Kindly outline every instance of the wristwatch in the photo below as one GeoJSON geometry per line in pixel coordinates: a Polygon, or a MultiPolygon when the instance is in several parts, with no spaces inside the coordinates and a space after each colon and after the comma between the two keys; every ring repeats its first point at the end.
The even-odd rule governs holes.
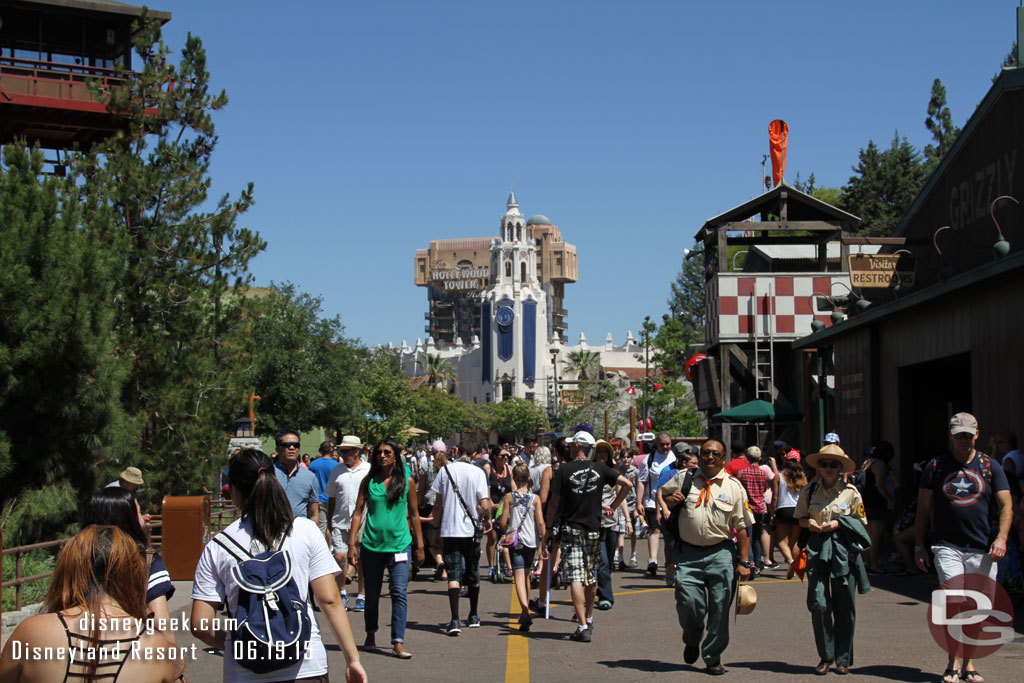
{"type": "Polygon", "coordinates": [[[749,561],[742,561],[738,563],[738,564],[748,569],[752,570],[756,568],[755,564],[749,561]]]}

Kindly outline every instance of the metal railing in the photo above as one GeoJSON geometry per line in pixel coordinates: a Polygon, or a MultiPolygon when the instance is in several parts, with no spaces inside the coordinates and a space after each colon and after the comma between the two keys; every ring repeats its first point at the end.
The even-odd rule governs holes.
{"type": "MultiPolygon", "coordinates": [[[[15,601],[14,612],[23,608],[23,586],[33,582],[50,578],[53,574],[53,570],[29,576],[23,576],[23,558],[27,553],[37,550],[56,548],[55,555],[71,538],[65,538],[56,540],[1,549],[0,568],[10,555],[15,556],[15,577],[0,584],[0,590],[15,587],[15,601]]],[[[240,511],[228,500],[211,500],[211,511],[209,529],[211,536],[223,530],[240,516],[240,511]]],[[[156,552],[162,551],[163,535],[162,515],[151,515],[149,521],[149,549],[156,552]]],[[[0,613],[7,611],[0,604],[0,613]]],[[[2,535],[0,535],[0,546],[2,546],[2,535]]]]}

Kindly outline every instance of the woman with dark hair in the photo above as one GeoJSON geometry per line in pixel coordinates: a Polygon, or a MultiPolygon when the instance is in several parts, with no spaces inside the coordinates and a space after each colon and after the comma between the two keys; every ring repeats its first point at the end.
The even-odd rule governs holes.
{"type": "Polygon", "coordinates": [[[794,517],[794,513],[800,493],[808,482],[804,469],[798,460],[787,458],[782,461],[779,478],[778,495],[771,503],[772,513],[775,520],[776,543],[786,563],[792,567],[801,552],[798,543],[800,532],[800,526],[794,517]]]}
{"type": "MultiPolygon", "coordinates": [[[[93,494],[83,509],[81,524],[83,528],[91,524],[116,526],[123,531],[137,544],[140,554],[146,562],[149,576],[145,596],[147,609],[151,612],[157,626],[170,624],[168,602],[175,590],[162,557],[148,548],[148,540],[145,530],[146,523],[137,500],[132,492],[119,486],[109,486],[99,490],[93,494]]],[[[174,631],[168,628],[160,628],[172,645],[176,643],[174,631]]],[[[179,676],[184,670],[184,660],[180,660],[181,669],[175,671],[179,676]]]]}
{"type": "Polygon", "coordinates": [[[890,442],[882,440],[876,443],[869,452],[869,457],[864,460],[855,479],[862,494],[866,516],[868,533],[871,539],[871,546],[868,551],[868,572],[872,574],[881,574],[885,573],[878,563],[881,542],[886,528],[895,509],[895,503],[886,483],[890,470],[889,463],[894,456],[894,447],[890,442]]]}
{"type": "Polygon", "coordinates": [[[392,654],[402,660],[413,657],[404,647],[407,612],[407,584],[409,578],[413,533],[416,541],[415,560],[418,565],[423,563],[424,547],[415,485],[411,474],[400,460],[400,449],[394,441],[384,439],[375,446],[369,460],[371,469],[362,481],[352,518],[352,528],[357,530],[365,518],[365,525],[360,548],[352,547],[349,556],[350,563],[360,560],[365,577],[366,597],[364,614],[366,638],[364,648],[375,648],[379,616],[379,603],[385,569],[389,571],[392,619],[391,624],[392,654]]]}
{"type": "Polygon", "coordinates": [[[489,579],[493,582],[501,578],[498,574],[498,561],[497,552],[500,552],[504,563],[504,579],[512,579],[511,562],[507,547],[497,550],[497,521],[502,513],[502,507],[506,494],[512,490],[512,469],[509,464],[510,455],[508,448],[498,445],[493,445],[490,450],[491,466],[488,472],[488,484],[492,501],[492,513],[493,517],[491,530],[487,535],[487,542],[486,546],[487,558],[490,566],[489,579]]]}
{"type": "Polygon", "coordinates": [[[230,493],[233,504],[243,512],[241,518],[228,526],[224,533],[253,556],[271,550],[284,550],[291,556],[292,578],[306,607],[311,624],[311,632],[302,661],[265,674],[257,674],[241,666],[234,658],[230,635],[219,628],[224,622],[215,617],[224,602],[233,616],[238,608],[239,587],[231,573],[239,561],[215,540],[207,544],[198,563],[193,584],[191,622],[192,634],[206,644],[224,651],[223,678],[225,682],[303,680],[326,679],[328,670],[327,656],[308,596],[310,588],[322,612],[329,622],[347,663],[346,681],[366,681],[366,674],[361,665],[348,619],[338,591],[335,576],[340,570],[331,553],[317,524],[306,518],[295,518],[290,504],[274,472],[274,465],[269,456],[257,449],[243,449],[232,455],[229,464],[230,493]]]}
{"type": "Polygon", "coordinates": [[[174,677],[174,664],[180,657],[162,633],[145,628],[126,630],[127,623],[150,618],[144,599],[147,569],[135,541],[117,527],[89,525],[70,540],[59,553],[45,602],[46,613],[28,618],[19,625],[6,643],[0,663],[0,680],[7,682],[80,680],[89,681],[131,681],[135,683],[169,683],[174,677]],[[135,646],[152,649],[153,657],[131,657],[135,646]],[[32,657],[31,652],[48,652],[42,647],[65,656],[32,657]],[[90,647],[97,656],[87,657],[81,652],[90,647]],[[70,656],[73,647],[79,654],[78,658],[70,656]]]}

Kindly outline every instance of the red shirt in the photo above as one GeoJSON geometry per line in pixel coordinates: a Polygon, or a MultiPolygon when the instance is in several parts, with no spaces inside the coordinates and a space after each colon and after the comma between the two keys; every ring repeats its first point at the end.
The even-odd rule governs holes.
{"type": "Polygon", "coordinates": [[[767,487],[767,478],[765,473],[759,465],[751,464],[739,473],[738,478],[743,485],[747,492],[751,511],[758,514],[762,514],[768,511],[764,498],[764,493],[767,487]]]}
{"type": "Polygon", "coordinates": [[[725,469],[728,474],[732,476],[737,477],[739,473],[750,465],[749,461],[743,456],[741,456],[732,460],[726,464],[725,469]]]}

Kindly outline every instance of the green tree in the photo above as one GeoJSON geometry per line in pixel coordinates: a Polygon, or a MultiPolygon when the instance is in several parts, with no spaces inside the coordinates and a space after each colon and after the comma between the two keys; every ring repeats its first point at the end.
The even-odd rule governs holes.
{"type": "Polygon", "coordinates": [[[433,437],[447,438],[461,428],[466,421],[467,415],[464,404],[457,396],[430,388],[422,388],[411,392],[410,399],[410,413],[412,425],[425,430],[433,437]]]}
{"type": "Polygon", "coordinates": [[[567,371],[573,373],[581,380],[587,380],[597,375],[601,369],[599,353],[587,350],[577,350],[568,353],[565,366],[567,371]]]}
{"type": "Polygon", "coordinates": [[[396,349],[378,348],[363,359],[361,365],[362,369],[356,379],[359,390],[357,395],[362,414],[379,415],[382,421],[364,420],[362,425],[373,442],[382,438],[399,438],[403,430],[413,423],[412,391],[408,379],[402,371],[401,359],[396,349]]]}
{"type": "Polygon", "coordinates": [[[146,415],[131,462],[146,470],[150,495],[156,500],[166,493],[189,494],[209,482],[218,466],[226,432],[245,394],[241,376],[222,346],[241,322],[240,307],[225,307],[225,294],[249,283],[248,262],[266,246],[255,232],[237,225],[237,219],[252,203],[252,184],[232,199],[226,194],[207,211],[210,163],[217,141],[212,114],[228,104],[224,92],[212,95],[202,42],[190,34],[176,64],[169,59],[169,48],[162,43],[159,24],[144,13],[138,22],[134,49],[142,64],[134,76],[118,65],[124,84],[104,91],[94,82],[91,87],[104,95],[109,109],[122,115],[128,124],[121,133],[101,143],[74,161],[73,170],[81,178],[89,207],[96,212],[113,212],[113,220],[103,236],[116,254],[117,269],[111,273],[117,293],[116,327],[121,352],[132,361],[131,378],[122,396],[127,413],[146,415]]]}
{"type": "Polygon", "coordinates": [[[704,343],[706,310],[705,306],[705,261],[703,251],[695,245],[689,258],[683,257],[681,269],[670,286],[670,293],[668,304],[673,316],[681,322],[683,338],[687,344],[704,343]]]}
{"type": "Polygon", "coordinates": [[[422,360],[417,359],[416,364],[421,367],[423,372],[427,377],[428,384],[431,389],[439,388],[439,386],[446,387],[456,379],[456,373],[449,359],[445,359],[439,354],[426,354],[422,360]]]}
{"type": "Polygon", "coordinates": [[[0,483],[0,502],[10,514],[5,540],[11,545],[47,537],[69,522],[85,497],[97,487],[104,464],[125,456],[133,441],[131,416],[125,413],[118,399],[130,370],[127,360],[116,352],[116,339],[113,333],[115,292],[111,275],[114,265],[106,245],[97,237],[112,217],[107,211],[95,211],[88,225],[76,181],[43,175],[43,154],[18,146],[5,147],[0,174],[0,483]]]}
{"type": "Polygon", "coordinates": [[[535,404],[524,399],[513,397],[487,406],[488,423],[487,427],[492,431],[497,432],[500,439],[516,439],[528,435],[534,435],[546,426],[546,417],[543,409],[535,404]]]}
{"type": "Polygon", "coordinates": [[[882,151],[870,140],[866,148],[860,150],[858,164],[853,169],[855,173],[843,188],[843,209],[859,217],[862,222],[857,234],[876,236],[890,235],[920,189],[926,174],[921,155],[906,138],[900,138],[897,132],[888,149],[882,151]]]}
{"type": "Polygon", "coordinates": [[[339,317],[323,318],[322,299],[298,291],[290,282],[263,290],[251,290],[244,303],[247,326],[241,330],[249,346],[249,371],[245,377],[246,386],[261,396],[257,429],[260,434],[273,434],[284,427],[306,430],[324,426],[330,432],[343,431],[343,427],[359,423],[362,411],[357,398],[357,376],[361,351],[346,337],[339,317]]]}
{"type": "Polygon", "coordinates": [[[934,143],[927,145],[924,149],[924,177],[928,176],[938,165],[941,160],[950,149],[960,133],[960,128],[954,125],[951,112],[947,104],[946,91],[940,79],[936,78],[933,83],[925,123],[926,128],[931,132],[934,143]]]}
{"type": "Polygon", "coordinates": [[[996,81],[1004,68],[1018,68],[1022,65],[1018,64],[1017,55],[1018,44],[1016,40],[1014,40],[1010,50],[1001,62],[1000,69],[992,78],[993,83],[996,81]]]}

